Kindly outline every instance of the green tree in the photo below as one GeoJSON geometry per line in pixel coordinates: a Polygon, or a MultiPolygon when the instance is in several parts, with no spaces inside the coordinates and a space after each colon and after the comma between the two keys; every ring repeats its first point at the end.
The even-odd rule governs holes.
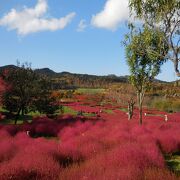
{"type": "Polygon", "coordinates": [[[50,80],[46,77],[41,77],[41,79],[39,79],[38,96],[37,94],[35,102],[34,104],[35,110],[40,111],[38,112],[43,113],[49,115],[53,115],[60,107],[58,100],[59,100],[58,97],[59,96],[53,95],[53,91],[51,80],[50,80]]]}
{"type": "Polygon", "coordinates": [[[53,114],[58,107],[58,105],[56,105],[56,99],[53,97],[51,95],[52,86],[51,81],[47,80],[48,79],[39,75],[34,71],[31,68],[30,64],[26,63],[25,63],[21,65],[19,63],[17,68],[8,70],[8,71],[4,77],[4,80],[9,87],[6,90],[3,95],[3,104],[4,108],[8,110],[11,113],[16,115],[15,121],[15,125],[21,113],[23,117],[24,115],[31,111],[38,111],[41,113],[53,114]]]}
{"type": "Polygon", "coordinates": [[[142,123],[142,107],[145,94],[155,76],[159,75],[161,65],[166,61],[165,57],[160,55],[163,51],[163,54],[167,53],[168,49],[168,46],[164,40],[163,36],[165,34],[158,30],[155,32],[147,27],[138,30],[132,27],[131,32],[130,34],[126,35],[125,42],[126,51],[127,63],[129,67],[130,71],[130,75],[131,74],[129,79],[132,84],[135,88],[137,92],[137,100],[139,108],[139,121],[141,125],[142,123]]]}
{"type": "Polygon", "coordinates": [[[9,69],[4,78],[5,81],[9,86],[5,92],[3,96],[3,103],[4,107],[12,113],[16,113],[16,115],[15,124],[16,124],[20,114],[24,115],[24,114],[28,112],[32,103],[33,97],[35,97],[36,93],[36,86],[38,85],[37,81],[38,77],[36,73],[31,69],[30,64],[26,63],[22,64],[23,65],[18,64],[18,67],[14,69],[9,69]]]}
{"type": "Polygon", "coordinates": [[[141,19],[143,23],[156,31],[156,29],[158,29],[163,32],[164,32],[165,36],[165,40],[167,43],[169,48],[169,52],[170,53],[166,54],[166,58],[170,60],[174,63],[174,67],[176,74],[180,77],[179,65],[180,57],[180,0],[129,0],[129,6],[132,13],[130,13],[138,19],[141,19]]]}

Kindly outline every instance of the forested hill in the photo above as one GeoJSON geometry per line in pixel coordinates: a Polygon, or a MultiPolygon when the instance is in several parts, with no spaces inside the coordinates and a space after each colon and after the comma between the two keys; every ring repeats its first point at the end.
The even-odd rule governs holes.
{"type": "Polygon", "coordinates": [[[47,68],[43,68],[45,69],[40,69],[34,70],[37,72],[41,74],[45,74],[46,75],[51,76],[55,84],[58,85],[60,82],[61,86],[62,86],[70,88],[73,87],[91,87],[95,88],[100,87],[106,87],[113,83],[125,83],[128,81],[128,77],[127,76],[123,76],[119,77],[114,75],[102,76],[93,75],[83,74],[78,74],[67,72],[56,73],[51,70],[47,68]]]}
{"type": "MultiPolygon", "coordinates": [[[[128,81],[128,76],[120,76],[112,75],[102,76],[83,74],[78,74],[67,72],[62,72],[58,73],[48,68],[43,68],[41,69],[35,69],[35,73],[36,72],[41,75],[45,75],[52,79],[53,83],[55,89],[59,89],[64,88],[62,89],[71,88],[84,87],[99,88],[103,88],[108,87],[112,84],[117,83],[127,83],[128,81]]],[[[8,66],[4,66],[0,67],[0,72],[2,72],[6,69],[14,69],[19,67],[12,65],[6,65],[8,66]]]]}
{"type": "MultiPolygon", "coordinates": [[[[35,69],[35,73],[36,72],[41,75],[45,75],[52,79],[54,86],[55,89],[66,88],[85,87],[94,87],[92,88],[106,87],[113,83],[125,83],[128,81],[128,77],[127,76],[123,76],[119,77],[114,75],[101,76],[84,74],[78,74],[67,72],[62,72],[58,73],[48,68],[43,68],[41,69],[35,69]]],[[[4,66],[0,67],[0,72],[2,72],[6,69],[14,69],[19,67],[12,65],[6,65],[8,66],[4,66]]]]}

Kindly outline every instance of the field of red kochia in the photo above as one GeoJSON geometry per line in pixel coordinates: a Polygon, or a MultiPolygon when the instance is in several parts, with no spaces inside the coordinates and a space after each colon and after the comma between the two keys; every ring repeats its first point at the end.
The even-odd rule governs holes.
{"type": "MultiPolygon", "coordinates": [[[[33,179],[54,180],[58,179],[67,180],[79,180],[83,179],[94,180],[148,180],[173,180],[178,178],[168,170],[164,157],[165,154],[171,154],[180,151],[180,121],[178,112],[169,116],[169,121],[165,122],[163,118],[159,116],[150,116],[144,117],[143,126],[139,126],[137,113],[132,120],[128,122],[126,113],[116,110],[110,114],[102,112],[100,117],[74,117],[69,115],[56,117],[55,121],[46,117],[38,117],[33,119],[32,123],[25,123],[21,125],[0,125],[0,180],[6,180],[10,179],[19,180],[25,179],[28,180],[33,179]],[[30,137],[25,133],[30,130],[30,137]]],[[[91,107],[80,107],[84,111],[97,111],[91,107]]],[[[78,110],[78,107],[73,107],[78,110]]]]}

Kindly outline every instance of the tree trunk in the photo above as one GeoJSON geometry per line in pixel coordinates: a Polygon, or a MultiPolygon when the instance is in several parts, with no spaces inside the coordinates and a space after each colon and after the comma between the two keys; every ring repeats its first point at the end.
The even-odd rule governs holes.
{"type": "Polygon", "coordinates": [[[22,111],[21,109],[22,115],[23,117],[25,113],[25,109],[23,105],[22,107],[22,111]]]}
{"type": "Polygon", "coordinates": [[[142,103],[141,101],[139,108],[139,122],[141,126],[142,124],[142,103]]]}
{"type": "Polygon", "coordinates": [[[143,93],[142,92],[138,92],[138,99],[139,113],[139,122],[141,126],[142,124],[142,107],[143,97],[143,93]]]}
{"type": "Polygon", "coordinates": [[[131,112],[130,101],[128,104],[128,120],[131,120],[131,112]]]}
{"type": "Polygon", "coordinates": [[[131,107],[131,119],[132,119],[134,112],[134,106],[135,102],[132,102],[131,107]]]}
{"type": "Polygon", "coordinates": [[[14,122],[16,126],[20,113],[21,109],[20,107],[17,113],[15,118],[15,122],[14,122]]]}
{"type": "Polygon", "coordinates": [[[174,61],[174,68],[177,76],[180,77],[180,73],[178,67],[179,62],[178,64],[179,61],[177,57],[174,61]]]}
{"type": "Polygon", "coordinates": [[[128,120],[131,120],[133,116],[134,106],[135,103],[132,98],[129,102],[128,100],[128,120]]]}

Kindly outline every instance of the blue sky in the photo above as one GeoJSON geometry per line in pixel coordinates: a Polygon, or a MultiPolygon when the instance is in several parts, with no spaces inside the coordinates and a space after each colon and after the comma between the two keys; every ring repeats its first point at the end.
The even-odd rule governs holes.
{"type": "MultiPolygon", "coordinates": [[[[0,34],[1,40],[0,47],[1,51],[0,56],[0,65],[15,64],[17,59],[22,62],[26,61],[31,62],[33,68],[39,68],[48,67],[58,72],[65,71],[80,73],[103,75],[113,74],[120,75],[125,75],[129,74],[127,65],[126,64],[124,48],[121,44],[121,42],[127,30],[125,23],[128,18],[128,9],[126,8],[127,0],[98,0],[46,0],[1,0],[0,5],[0,34]],[[113,13],[109,15],[110,9],[114,9],[113,13]]],[[[162,68],[162,72],[157,78],[168,81],[177,80],[174,72],[172,62],[167,62],[162,68]]]]}

